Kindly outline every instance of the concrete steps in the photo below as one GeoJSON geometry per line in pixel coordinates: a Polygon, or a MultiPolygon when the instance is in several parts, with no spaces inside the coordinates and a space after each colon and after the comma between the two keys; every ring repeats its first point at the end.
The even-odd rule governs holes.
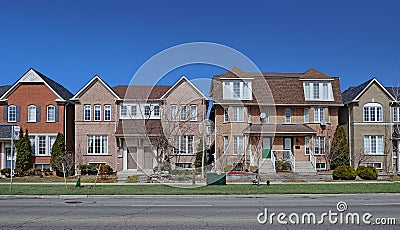
{"type": "Polygon", "coordinates": [[[146,183],[149,179],[149,174],[145,172],[139,172],[123,171],[119,171],[121,172],[117,172],[117,182],[120,183],[125,183],[128,177],[131,176],[138,176],[139,178],[139,183],[146,183]]]}
{"type": "Polygon", "coordinates": [[[261,175],[272,175],[276,173],[274,167],[273,169],[273,165],[270,159],[263,159],[263,160],[260,165],[259,170],[261,175]]]}
{"type": "Polygon", "coordinates": [[[312,165],[310,161],[296,161],[295,164],[295,172],[301,174],[316,174],[317,172],[312,165]]]}

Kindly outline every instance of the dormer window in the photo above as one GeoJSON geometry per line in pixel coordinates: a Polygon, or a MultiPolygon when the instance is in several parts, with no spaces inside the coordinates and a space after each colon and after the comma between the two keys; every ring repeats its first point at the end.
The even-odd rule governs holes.
{"type": "Polygon", "coordinates": [[[332,101],[334,100],[333,95],[332,86],[331,82],[328,82],[308,81],[303,83],[304,93],[306,102],[307,101],[332,101]]]}
{"type": "Polygon", "coordinates": [[[223,99],[228,100],[252,100],[252,93],[251,95],[252,89],[252,85],[250,81],[248,80],[231,80],[227,81],[223,81],[223,99]]]}

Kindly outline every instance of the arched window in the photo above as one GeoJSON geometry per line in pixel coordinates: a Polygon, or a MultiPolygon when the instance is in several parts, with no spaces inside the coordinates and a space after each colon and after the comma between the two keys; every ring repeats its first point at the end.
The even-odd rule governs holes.
{"type": "Polygon", "coordinates": [[[367,122],[382,122],[383,120],[383,114],[382,105],[377,103],[368,103],[364,105],[364,121],[367,122]]]}

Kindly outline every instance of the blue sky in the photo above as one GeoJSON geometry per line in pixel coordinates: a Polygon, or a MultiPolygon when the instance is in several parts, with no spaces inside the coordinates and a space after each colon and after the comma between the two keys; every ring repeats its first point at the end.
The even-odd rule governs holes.
{"type": "MultiPolygon", "coordinates": [[[[111,85],[129,84],[132,77],[142,64],[154,55],[165,49],[184,43],[202,41],[219,43],[234,48],[250,58],[262,71],[275,72],[303,72],[312,67],[332,76],[341,77],[342,91],[376,76],[385,86],[400,85],[400,1],[246,1],[155,1],[88,1],[48,1],[42,0],[30,1],[12,1],[0,0],[0,85],[12,84],[30,68],[34,68],[68,88],[74,94],[96,74],[100,76],[111,85]]],[[[202,65],[182,67],[169,73],[159,84],[167,84],[173,82],[183,74],[190,78],[206,78],[222,73],[223,69],[202,65]]]]}

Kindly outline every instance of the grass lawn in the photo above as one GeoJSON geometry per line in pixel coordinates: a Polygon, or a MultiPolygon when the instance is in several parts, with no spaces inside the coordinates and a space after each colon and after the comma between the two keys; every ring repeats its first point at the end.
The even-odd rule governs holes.
{"type": "Polygon", "coordinates": [[[134,185],[98,185],[95,187],[91,184],[77,189],[74,185],[68,185],[67,189],[64,185],[54,184],[56,185],[45,185],[37,184],[33,185],[25,184],[14,184],[12,193],[9,192],[9,185],[5,184],[0,184],[0,194],[3,195],[89,195],[203,195],[256,194],[325,194],[356,193],[400,193],[400,183],[350,183],[346,184],[273,184],[269,185],[233,184],[222,186],[209,186],[181,188],[158,184],[134,185]]]}

